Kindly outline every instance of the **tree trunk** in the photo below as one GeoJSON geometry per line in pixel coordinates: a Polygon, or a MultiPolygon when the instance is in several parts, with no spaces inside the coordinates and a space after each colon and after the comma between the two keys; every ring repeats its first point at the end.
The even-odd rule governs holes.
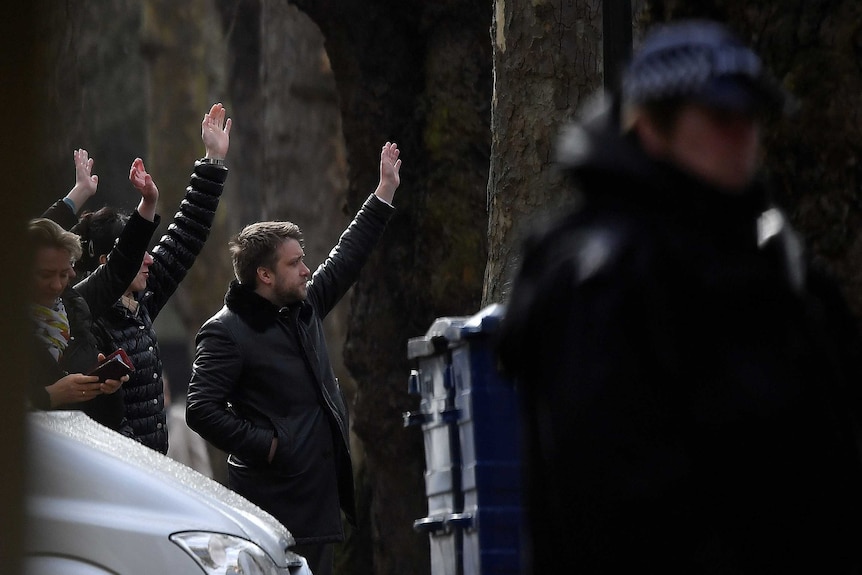
{"type": "MultiPolygon", "coordinates": [[[[225,88],[224,66],[225,48],[213,0],[195,0],[179,3],[168,0],[146,0],[143,4],[142,50],[148,65],[148,153],[144,160],[160,191],[159,206],[162,222],[154,237],[157,241],[167,228],[178,208],[188,183],[194,161],[204,155],[205,151],[201,138],[201,120],[212,104],[222,99],[225,88]]],[[[172,298],[157,326],[161,340],[168,340],[164,331],[173,309],[178,313],[181,326],[175,326],[181,333],[192,334],[217,308],[232,273],[225,246],[228,238],[224,214],[241,201],[230,174],[223,199],[207,242],[186,278],[172,298]]],[[[230,152],[226,163],[230,166],[232,159],[230,152]]]]}
{"type": "Polygon", "coordinates": [[[601,87],[603,63],[601,48],[602,30],[601,1],[578,0],[573,2],[541,1],[497,1],[492,30],[494,85],[491,134],[492,138],[491,166],[487,192],[489,205],[489,252],[484,285],[483,304],[505,301],[511,276],[517,263],[518,247],[523,233],[571,204],[573,200],[553,167],[553,149],[558,132],[562,125],[572,119],[579,105],[601,87]]]}

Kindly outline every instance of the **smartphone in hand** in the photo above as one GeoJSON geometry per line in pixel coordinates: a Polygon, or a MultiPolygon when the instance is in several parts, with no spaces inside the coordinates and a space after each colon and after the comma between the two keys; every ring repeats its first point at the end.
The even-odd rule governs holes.
{"type": "Polygon", "coordinates": [[[93,370],[87,374],[99,376],[99,381],[103,382],[109,379],[118,380],[124,376],[129,374],[135,369],[131,361],[128,356],[122,348],[121,348],[111,354],[93,370]]]}

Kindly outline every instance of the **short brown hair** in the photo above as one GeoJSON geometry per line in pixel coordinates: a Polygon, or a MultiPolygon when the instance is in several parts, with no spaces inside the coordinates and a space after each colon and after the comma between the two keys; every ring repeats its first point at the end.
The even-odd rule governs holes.
{"type": "Polygon", "coordinates": [[[42,218],[36,218],[29,221],[27,233],[31,251],[31,254],[35,254],[38,249],[45,248],[54,248],[63,249],[69,252],[71,260],[76,261],[82,256],[82,249],[79,236],[71,232],[65,230],[59,225],[50,219],[42,218]]]}
{"type": "Polygon", "coordinates": [[[294,239],[304,248],[302,232],[296,224],[286,221],[266,221],[251,224],[247,226],[232,239],[229,244],[235,276],[240,283],[252,287],[256,286],[257,271],[259,267],[273,267],[276,260],[276,250],[286,239],[294,239]]]}

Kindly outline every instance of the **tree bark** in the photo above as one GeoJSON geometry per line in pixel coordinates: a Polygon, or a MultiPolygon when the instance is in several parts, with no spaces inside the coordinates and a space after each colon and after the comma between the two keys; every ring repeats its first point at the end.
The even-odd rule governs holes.
{"type": "Polygon", "coordinates": [[[491,131],[492,139],[490,176],[488,184],[489,220],[489,252],[484,284],[483,304],[506,301],[511,276],[518,261],[518,249],[523,233],[572,204],[574,199],[561,183],[560,175],[553,168],[553,148],[560,127],[573,118],[579,106],[601,87],[603,63],[601,49],[602,27],[602,4],[599,0],[566,2],[552,0],[530,1],[497,1],[492,29],[494,75],[494,88],[491,131]]]}
{"type": "MultiPolygon", "coordinates": [[[[204,155],[205,151],[201,138],[201,120],[212,104],[223,99],[225,88],[224,62],[226,49],[213,0],[195,0],[179,3],[168,0],[146,0],[143,5],[142,50],[146,59],[149,85],[147,104],[148,153],[144,160],[160,191],[159,206],[162,222],[154,237],[157,241],[166,230],[185,192],[194,161],[204,155]]],[[[184,332],[194,334],[200,325],[219,307],[212,302],[220,302],[232,273],[225,246],[228,238],[224,215],[232,205],[241,203],[230,174],[223,198],[207,242],[186,278],[172,298],[168,308],[177,312],[184,332]]],[[[167,322],[168,311],[158,324],[157,329],[167,322]]],[[[227,159],[228,167],[233,162],[230,151],[227,159]]]]}

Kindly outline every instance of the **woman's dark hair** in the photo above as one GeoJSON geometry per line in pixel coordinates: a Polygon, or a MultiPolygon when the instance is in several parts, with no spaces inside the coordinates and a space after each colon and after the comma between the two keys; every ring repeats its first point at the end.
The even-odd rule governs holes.
{"type": "Polygon", "coordinates": [[[95,212],[85,212],[71,230],[80,236],[83,254],[74,267],[77,272],[88,273],[94,271],[100,264],[100,255],[107,255],[113,248],[128,219],[127,215],[122,214],[112,207],[104,207],[95,212]]]}

